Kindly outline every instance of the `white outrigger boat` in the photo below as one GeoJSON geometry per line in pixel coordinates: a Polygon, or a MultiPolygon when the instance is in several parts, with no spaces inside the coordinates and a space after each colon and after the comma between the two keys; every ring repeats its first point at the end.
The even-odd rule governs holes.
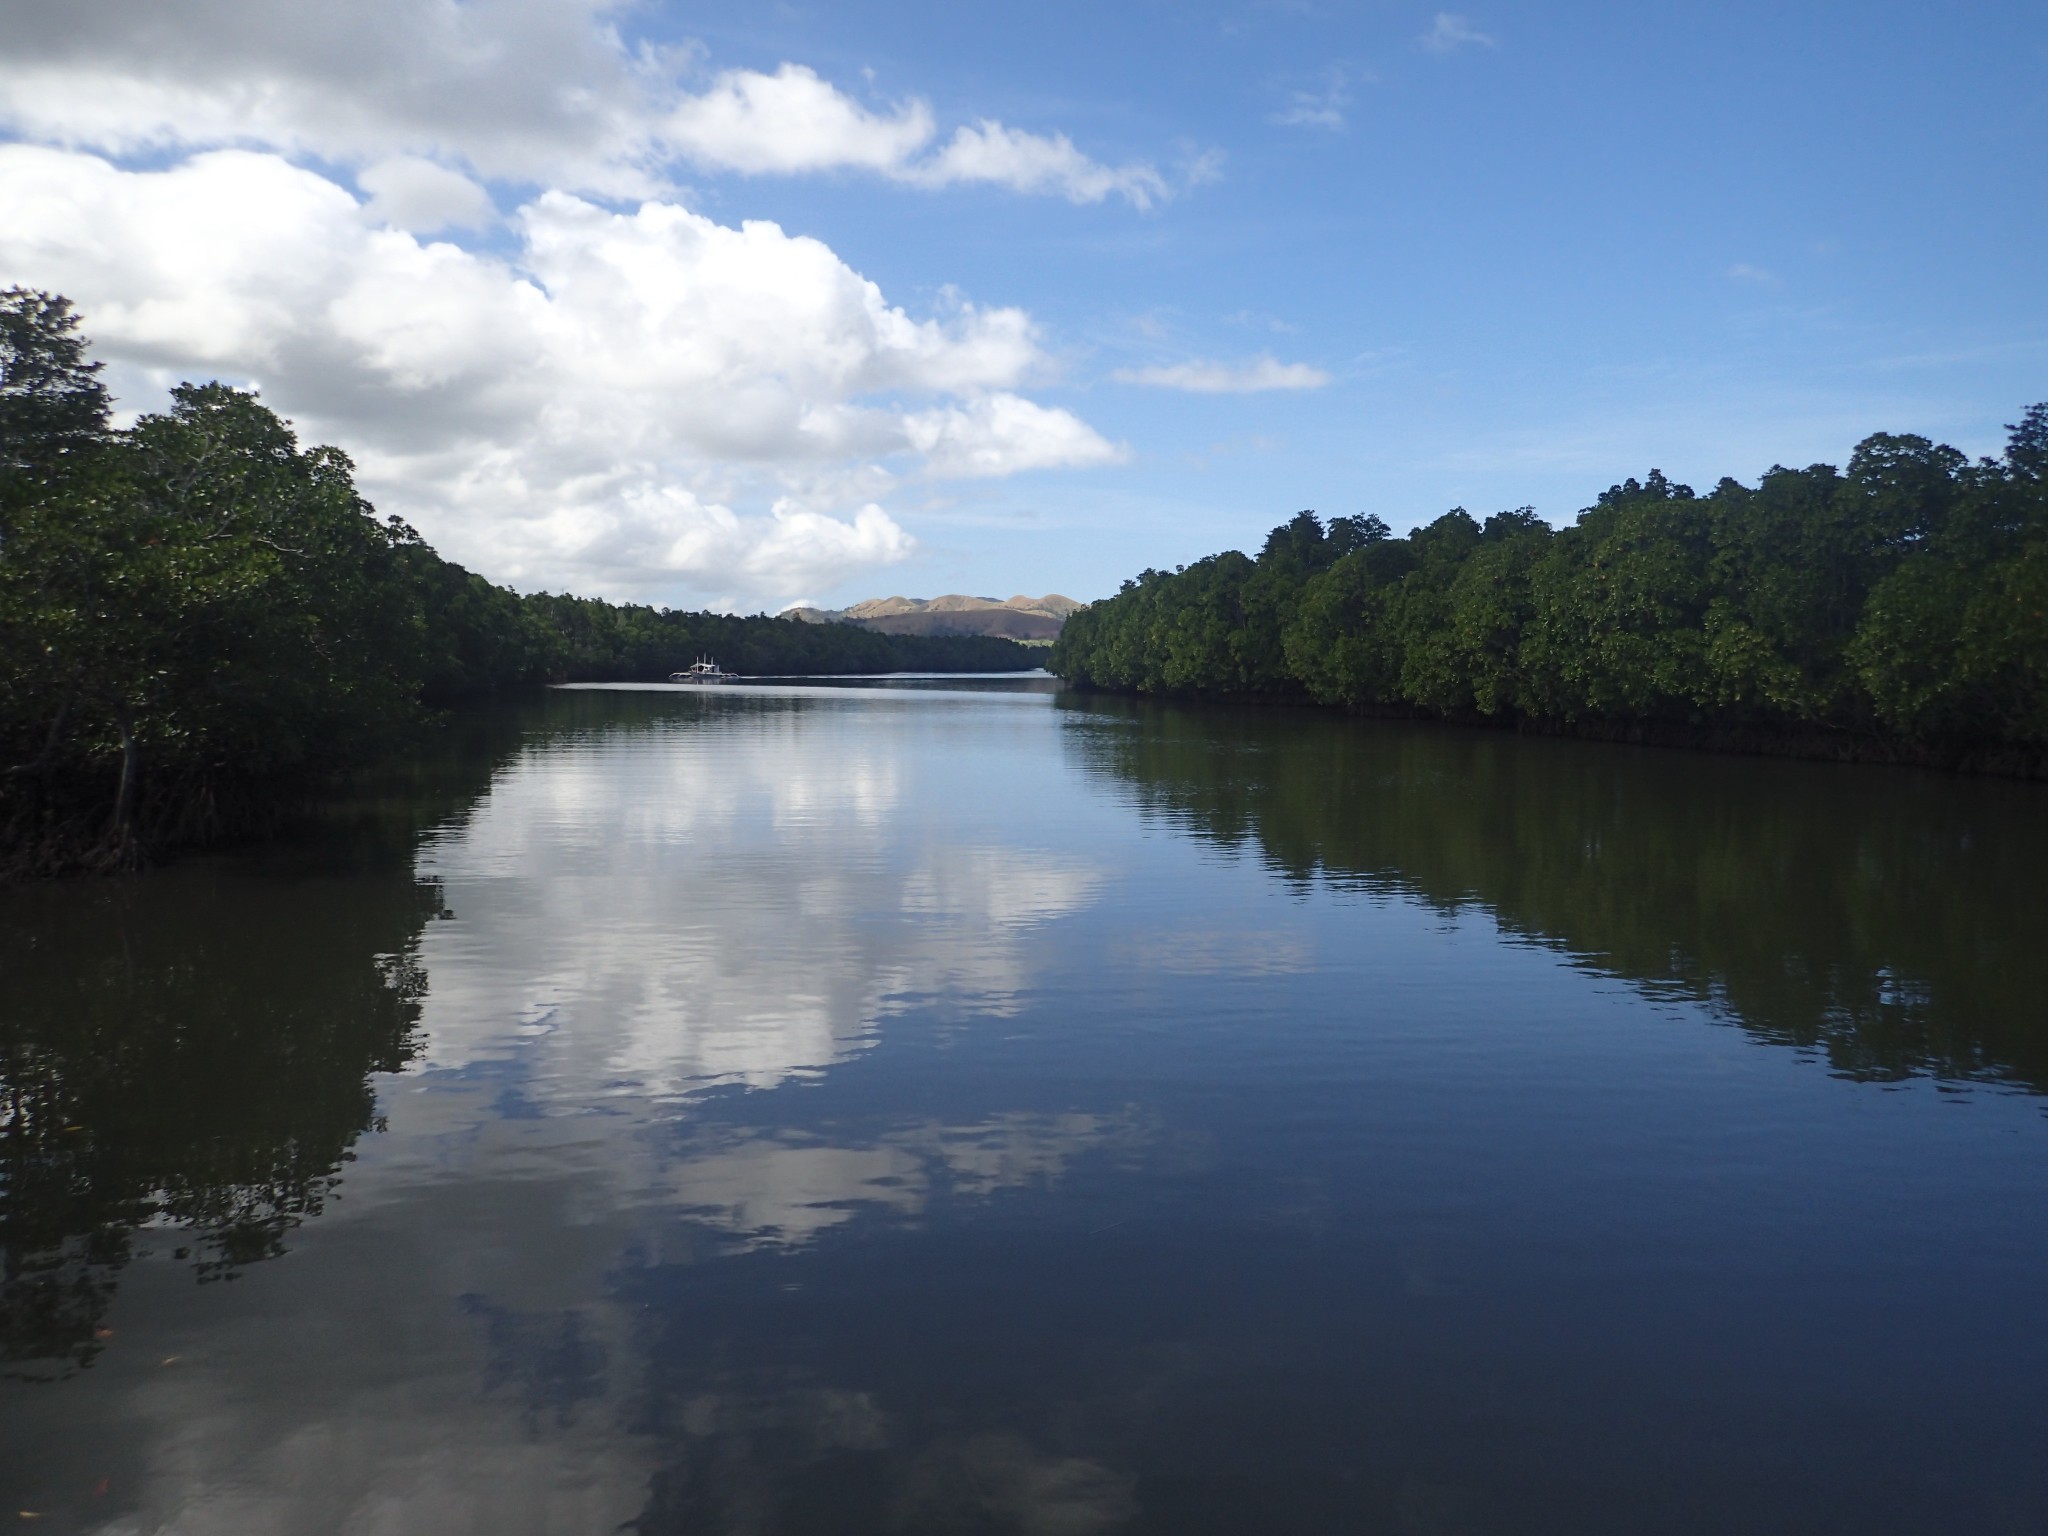
{"type": "Polygon", "coordinates": [[[739,680],[737,674],[725,673],[714,660],[699,658],[688,670],[672,672],[667,680],[671,683],[694,684],[720,684],[739,680]]]}

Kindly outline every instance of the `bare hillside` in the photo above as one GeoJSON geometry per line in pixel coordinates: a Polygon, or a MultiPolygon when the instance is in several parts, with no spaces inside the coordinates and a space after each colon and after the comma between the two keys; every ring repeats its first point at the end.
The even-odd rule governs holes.
{"type": "Polygon", "coordinates": [[[1023,594],[1004,599],[947,593],[929,600],[897,596],[864,600],[841,610],[802,608],[791,610],[789,616],[811,623],[847,622],[886,633],[910,635],[992,635],[1024,640],[1049,640],[1057,636],[1067,616],[1086,605],[1057,593],[1035,598],[1023,594]]]}

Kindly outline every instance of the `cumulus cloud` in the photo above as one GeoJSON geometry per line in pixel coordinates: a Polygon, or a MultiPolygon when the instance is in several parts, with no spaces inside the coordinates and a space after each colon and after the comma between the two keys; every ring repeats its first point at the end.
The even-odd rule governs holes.
{"type": "Polygon", "coordinates": [[[0,60],[0,123],[26,138],[117,152],[255,144],[352,166],[407,153],[468,165],[486,176],[626,196],[658,191],[638,141],[666,59],[631,55],[609,22],[607,0],[472,0],[465,4],[362,0],[348,6],[299,6],[268,0],[186,0],[172,8],[147,0],[103,0],[86,7],[59,0],[18,0],[9,7],[8,45],[0,60]]]}
{"type": "Polygon", "coordinates": [[[927,457],[934,473],[951,477],[985,477],[1006,475],[1024,469],[1117,463],[1125,454],[1067,411],[1047,408],[1013,394],[999,393],[915,414],[903,419],[909,444],[927,457]]]}
{"type": "Polygon", "coordinates": [[[413,156],[398,156],[374,163],[356,175],[357,185],[371,197],[363,212],[369,220],[424,235],[451,228],[476,229],[491,224],[496,214],[488,191],[467,176],[432,161],[413,156]]]}
{"type": "Polygon", "coordinates": [[[1282,363],[1268,355],[1240,364],[1201,360],[1149,368],[1117,370],[1113,376],[1118,382],[1198,393],[1246,393],[1279,390],[1304,390],[1321,388],[1331,382],[1329,373],[1304,363],[1282,363]]]}
{"type": "MultiPolygon", "coordinates": [[[[618,30],[619,0],[467,0],[466,4],[363,0],[349,6],[305,7],[264,0],[188,0],[173,8],[148,0],[21,0],[10,10],[8,48],[0,58],[0,124],[27,139],[112,152],[255,145],[353,167],[405,155],[495,179],[621,198],[669,194],[675,164],[753,175],[859,169],[923,187],[978,183],[1092,203],[1116,196],[1142,208],[1170,193],[1168,180],[1148,164],[1103,165],[1061,134],[1039,135],[989,121],[959,128],[943,145],[931,107],[915,98],[875,111],[805,67],[787,62],[774,72],[730,69],[693,90],[694,52],[630,44],[618,30]]],[[[1201,161],[1190,182],[1210,173],[1201,161]]]]}
{"type": "Polygon", "coordinates": [[[862,168],[906,183],[935,188],[981,182],[1019,192],[1057,195],[1081,204],[1119,197],[1142,209],[1170,195],[1169,181],[1149,164],[1107,166],[1084,154],[1065,134],[1042,135],[1011,128],[991,119],[959,128],[934,151],[937,129],[930,106],[914,98],[880,113],[867,108],[807,68],[785,63],[773,75],[750,70],[726,70],[701,94],[681,97],[652,131],[653,143],[704,168],[759,175],[862,168]]]}
{"type": "Polygon", "coordinates": [[[74,297],[103,356],[144,367],[252,382],[311,439],[342,443],[380,507],[406,516],[450,555],[502,580],[648,598],[686,592],[740,604],[829,589],[856,572],[905,558],[913,542],[876,499],[905,477],[981,476],[1114,461],[1120,451],[1074,415],[1016,394],[1046,361],[1025,313],[949,300],[940,314],[912,317],[822,243],[759,220],[728,227],[673,202],[654,200],[622,213],[557,190],[538,195],[512,216],[504,255],[424,239],[404,226],[461,213],[460,189],[401,165],[370,173],[371,203],[276,154],[220,149],[159,170],[125,170],[91,154],[18,144],[0,146],[0,272],[74,297]]]}
{"type": "Polygon", "coordinates": [[[741,69],[725,72],[701,95],[684,97],[672,107],[657,129],[660,139],[702,165],[745,172],[789,172],[848,167],[895,171],[930,142],[936,132],[930,108],[913,100],[886,114],[872,113],[807,68],[785,63],[774,75],[741,69]]]}
{"type": "Polygon", "coordinates": [[[359,0],[349,7],[300,7],[277,0],[15,0],[0,68],[0,152],[0,277],[69,293],[124,385],[208,374],[256,385],[313,440],[337,441],[356,457],[366,490],[464,562],[519,585],[573,585],[609,595],[751,602],[825,591],[857,571],[906,558],[914,543],[884,507],[903,481],[1111,463],[1121,452],[1075,415],[1019,393],[1050,370],[1028,315],[945,297],[923,317],[895,306],[825,245],[762,222],[720,225],[687,207],[676,174],[864,174],[920,189],[981,185],[1084,202],[1149,206],[1214,172],[1199,156],[1172,181],[1148,164],[1098,161],[1066,138],[982,120],[948,130],[923,100],[862,101],[803,65],[707,72],[699,52],[632,38],[628,0],[359,0]]]}
{"type": "Polygon", "coordinates": [[[1494,48],[1498,46],[1497,39],[1476,29],[1465,15],[1445,12],[1437,12],[1429,31],[1418,40],[1427,51],[1447,55],[1468,47],[1494,48]]]}

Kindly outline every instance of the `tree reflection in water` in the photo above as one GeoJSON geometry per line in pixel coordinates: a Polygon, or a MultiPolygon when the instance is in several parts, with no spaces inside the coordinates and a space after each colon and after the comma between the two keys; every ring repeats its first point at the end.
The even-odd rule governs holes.
{"type": "Polygon", "coordinates": [[[298,887],[284,903],[269,880],[180,870],[145,882],[98,882],[46,889],[12,913],[0,940],[0,973],[13,1000],[0,1031],[0,1088],[8,1116],[0,1137],[0,1233],[5,1265],[0,1348],[9,1367],[64,1372],[92,1361],[119,1270],[135,1255],[143,1230],[161,1228],[203,1281],[232,1278],[241,1267],[281,1253],[292,1227],[321,1211],[357,1138],[374,1123],[372,1073],[398,1070],[410,1056],[423,979],[411,958],[422,925],[441,905],[433,889],[394,881],[382,904],[367,903],[359,885],[298,887]]]}
{"type": "Polygon", "coordinates": [[[440,891],[412,879],[411,854],[419,829],[470,805],[519,731],[510,717],[478,716],[350,803],[347,816],[308,830],[285,849],[181,866],[141,877],[57,882],[5,892],[0,925],[0,1283],[0,1371],[51,1380],[87,1366],[102,1349],[118,1275],[154,1233],[204,1281],[231,1279],[246,1265],[281,1254],[293,1228],[322,1211],[358,1138],[376,1124],[372,1074],[399,1070],[412,1055],[425,981],[415,956],[423,925],[442,909],[440,891]]]}
{"type": "Polygon", "coordinates": [[[1994,1528],[1986,1511],[2047,1509],[2033,1449],[2004,1437],[2040,1420],[2038,1161],[2033,1105],[1980,1094],[1966,1114],[1832,1082],[1731,1035],[1667,1022],[1708,1011],[1858,1076],[2048,1087],[2048,1056],[2026,980],[2043,915],[2041,787],[1518,739],[1459,729],[1079,698],[1002,716],[731,695],[558,695],[455,780],[397,783],[368,829],[145,878],[0,895],[0,1167],[9,1363],[48,1378],[92,1358],[122,1264],[149,1247],[116,1319],[133,1351],[12,1416],[20,1508],[87,1509],[110,1464],[131,1528],[326,1530],[342,1524],[673,1532],[1503,1529],[1547,1507],[1557,1530],[1721,1529],[1848,1520],[1859,1529],[1994,1528]],[[151,1296],[175,1248],[206,1279],[303,1243],[307,1260],[192,1307],[151,1296]],[[293,1229],[328,1203],[385,1089],[392,1132],[317,1242],[293,1229]],[[1540,946],[1681,1008],[1616,999],[1515,946],[1540,946]],[[1417,957],[1414,905],[1477,922],[1417,957]],[[423,839],[498,769],[489,808],[423,839]],[[179,1349],[190,1370],[130,1369],[179,1349]]]}
{"type": "Polygon", "coordinates": [[[1088,769],[1132,788],[1141,809],[1205,840],[1250,848],[1284,876],[1425,901],[1448,915],[1480,908],[1509,933],[1559,950],[1652,992],[1703,1002],[1759,1039],[1821,1053],[1837,1073],[1875,1081],[1920,1076],[2048,1089],[2048,1016],[2034,984],[2040,936],[2048,927],[2040,870],[2048,867],[2048,786],[1965,779],[1919,770],[1783,762],[1527,738],[1469,728],[1329,718],[1306,710],[1203,708],[1067,693],[1065,742],[1088,769]]]}

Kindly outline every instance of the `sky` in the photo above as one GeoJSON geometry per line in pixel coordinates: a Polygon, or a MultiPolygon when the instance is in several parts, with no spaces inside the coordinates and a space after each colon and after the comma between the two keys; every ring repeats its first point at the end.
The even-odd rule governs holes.
{"type": "Polygon", "coordinates": [[[1696,486],[1846,456],[1871,431],[1919,432],[1980,455],[2048,388],[2048,12],[2034,3],[1578,4],[1219,3],[705,5],[597,0],[94,0],[0,0],[0,282],[64,292],[79,306],[123,418],[162,407],[181,378],[252,386],[310,442],[341,445],[380,512],[401,514],[446,555],[515,588],[752,612],[896,593],[1105,596],[1130,574],[1257,544],[1292,512],[1375,513],[1402,531],[1460,504],[1480,515],[1525,504],[1562,525],[1612,483],[1655,467],[1696,486]]]}

